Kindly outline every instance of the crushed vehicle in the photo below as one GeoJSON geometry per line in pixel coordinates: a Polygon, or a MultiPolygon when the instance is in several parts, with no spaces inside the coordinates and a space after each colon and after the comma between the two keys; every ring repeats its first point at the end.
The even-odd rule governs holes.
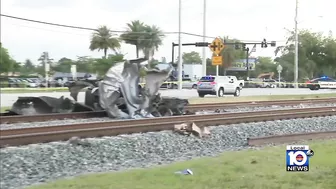
{"type": "Polygon", "coordinates": [[[158,91],[163,82],[168,79],[173,68],[171,67],[164,70],[160,70],[156,68],[152,69],[147,69],[148,60],[143,58],[132,60],[127,60],[115,64],[108,70],[103,79],[99,80],[96,79],[92,80],[90,78],[73,82],[68,86],[72,99],[62,97],[58,99],[51,97],[20,97],[14,104],[11,110],[8,111],[7,114],[16,115],[30,115],[48,113],[64,113],[88,111],[106,111],[108,116],[112,118],[122,119],[133,118],[142,118],[181,115],[184,114],[184,107],[189,104],[189,100],[171,97],[161,97],[158,91]],[[143,88],[139,83],[140,77],[139,72],[141,67],[144,67],[147,73],[145,77],[146,82],[143,88]],[[78,93],[84,90],[85,94],[85,98],[84,103],[78,102],[78,93]],[[27,109],[30,111],[25,111],[27,109]]]}

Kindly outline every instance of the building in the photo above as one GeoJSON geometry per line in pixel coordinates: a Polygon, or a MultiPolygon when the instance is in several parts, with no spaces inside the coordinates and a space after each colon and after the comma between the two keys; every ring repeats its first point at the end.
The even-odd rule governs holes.
{"type": "MultiPolygon", "coordinates": [[[[200,64],[183,64],[183,69],[182,71],[183,77],[195,79],[198,79],[202,77],[202,65],[200,64]]],[[[161,70],[166,69],[171,65],[168,63],[160,63],[156,65],[157,68],[161,70]]],[[[173,70],[173,71],[172,75],[177,78],[177,70],[173,70]]]]}
{"type": "Polygon", "coordinates": [[[202,77],[203,76],[202,73],[202,64],[183,64],[183,67],[184,77],[186,77],[194,79],[198,79],[202,77]]]}

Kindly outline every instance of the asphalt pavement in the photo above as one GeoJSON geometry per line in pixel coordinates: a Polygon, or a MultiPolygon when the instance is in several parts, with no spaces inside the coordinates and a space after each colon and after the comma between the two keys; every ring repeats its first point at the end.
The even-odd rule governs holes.
{"type": "MultiPolygon", "coordinates": [[[[241,96],[249,96],[272,95],[294,95],[315,94],[336,93],[336,90],[326,89],[316,91],[312,91],[306,88],[301,88],[297,89],[291,88],[244,88],[241,92],[241,96]]],[[[58,98],[62,96],[66,97],[70,97],[69,92],[50,92],[46,93],[9,93],[5,94],[1,93],[1,107],[11,106],[17,99],[18,97],[22,96],[45,96],[56,97],[58,98]]],[[[174,90],[160,90],[161,96],[169,96],[174,97],[187,98],[198,97],[198,92],[194,89],[183,89],[182,91],[174,90]]],[[[78,98],[82,103],[84,100],[84,93],[80,93],[78,98]]],[[[204,97],[207,98],[207,96],[204,97]]]]}

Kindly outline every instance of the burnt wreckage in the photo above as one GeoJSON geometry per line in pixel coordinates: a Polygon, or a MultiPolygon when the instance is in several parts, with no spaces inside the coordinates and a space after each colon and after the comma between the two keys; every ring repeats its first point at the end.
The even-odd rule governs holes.
{"type": "Polygon", "coordinates": [[[65,113],[89,111],[100,111],[105,110],[110,118],[142,118],[180,115],[184,114],[184,107],[188,104],[188,100],[170,97],[161,97],[158,92],[162,84],[170,75],[173,69],[172,65],[165,70],[153,69],[147,69],[148,60],[143,58],[116,63],[116,64],[109,69],[102,80],[93,80],[87,79],[74,82],[69,86],[70,95],[74,100],[62,97],[56,98],[43,96],[37,97],[20,97],[13,105],[12,109],[5,113],[7,115],[29,115],[51,113],[65,113]],[[141,67],[145,68],[147,74],[145,77],[146,82],[143,87],[139,84],[140,78],[139,72],[141,67]],[[81,90],[85,90],[85,98],[84,103],[78,102],[78,95],[81,90]]]}

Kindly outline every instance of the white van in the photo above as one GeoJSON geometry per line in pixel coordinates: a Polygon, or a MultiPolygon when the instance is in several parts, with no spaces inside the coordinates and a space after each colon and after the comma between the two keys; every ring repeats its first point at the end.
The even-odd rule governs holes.
{"type": "Polygon", "coordinates": [[[199,97],[203,97],[206,95],[218,95],[218,97],[222,97],[225,95],[229,95],[240,96],[240,91],[241,89],[238,82],[233,79],[229,79],[231,78],[227,76],[203,76],[199,81],[197,85],[197,91],[199,95],[199,97]]]}

